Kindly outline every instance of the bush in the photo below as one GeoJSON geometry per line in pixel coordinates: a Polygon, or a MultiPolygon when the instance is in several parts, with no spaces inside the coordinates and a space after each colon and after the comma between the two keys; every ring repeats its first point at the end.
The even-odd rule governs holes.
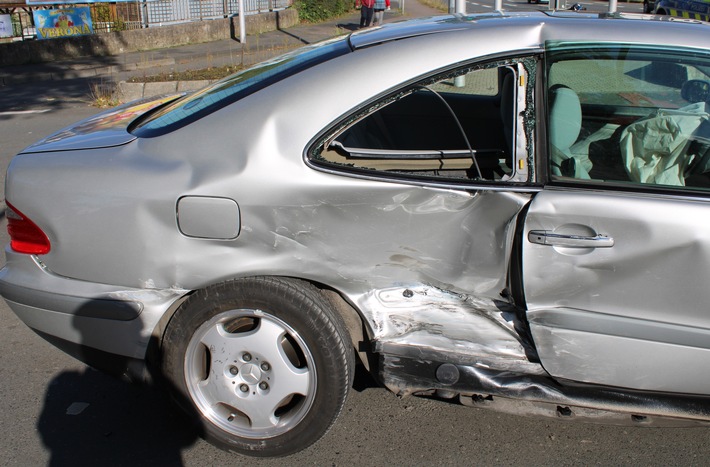
{"type": "Polygon", "coordinates": [[[354,6],[354,0],[295,0],[294,5],[298,11],[300,21],[313,22],[318,22],[327,20],[344,14],[350,11],[354,6]]]}

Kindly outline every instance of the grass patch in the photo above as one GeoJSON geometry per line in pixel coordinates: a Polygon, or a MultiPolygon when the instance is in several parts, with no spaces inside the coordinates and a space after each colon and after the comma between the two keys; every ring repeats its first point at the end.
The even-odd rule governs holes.
{"type": "Polygon", "coordinates": [[[108,108],[118,106],[121,102],[117,95],[117,87],[112,83],[98,82],[100,83],[92,83],[90,86],[89,97],[93,106],[101,108],[108,108]]]}
{"type": "Polygon", "coordinates": [[[446,13],[449,11],[449,7],[448,0],[420,0],[420,3],[430,7],[435,8],[441,11],[446,13]]]}
{"type": "Polygon", "coordinates": [[[215,67],[193,70],[165,72],[156,75],[146,76],[135,76],[126,81],[133,83],[148,83],[172,81],[218,80],[237,72],[244,68],[242,65],[229,65],[227,66],[215,67]]]}

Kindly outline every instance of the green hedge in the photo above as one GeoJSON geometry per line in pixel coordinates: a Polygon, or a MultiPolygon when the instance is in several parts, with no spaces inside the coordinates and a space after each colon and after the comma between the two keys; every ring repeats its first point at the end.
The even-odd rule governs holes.
{"type": "Polygon", "coordinates": [[[352,10],[354,6],[354,0],[295,0],[294,5],[298,11],[300,20],[308,22],[318,22],[327,20],[339,16],[352,10]]]}

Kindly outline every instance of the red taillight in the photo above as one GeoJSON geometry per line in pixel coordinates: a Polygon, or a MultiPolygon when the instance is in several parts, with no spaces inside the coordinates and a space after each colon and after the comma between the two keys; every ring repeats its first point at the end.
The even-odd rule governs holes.
{"type": "Polygon", "coordinates": [[[6,215],[8,220],[8,231],[11,241],[11,248],[15,251],[21,253],[42,255],[50,252],[50,241],[44,232],[34,223],[9,203],[7,203],[6,215]]]}

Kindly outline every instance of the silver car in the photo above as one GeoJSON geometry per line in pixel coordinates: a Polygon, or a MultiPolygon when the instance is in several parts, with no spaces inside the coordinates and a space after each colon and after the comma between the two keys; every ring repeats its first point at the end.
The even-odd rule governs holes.
{"type": "Polygon", "coordinates": [[[309,46],[230,77],[193,94],[128,104],[63,130],[27,148],[12,160],[5,183],[11,241],[0,277],[0,292],[16,314],[39,335],[90,365],[128,378],[159,380],[212,443],[228,450],[255,456],[283,456],[305,448],[325,434],[341,412],[359,363],[396,395],[431,395],[504,411],[634,424],[710,422],[710,289],[704,280],[710,266],[710,25],[620,14],[598,15],[565,12],[495,13],[467,16],[445,16],[388,25],[309,46]]]}

